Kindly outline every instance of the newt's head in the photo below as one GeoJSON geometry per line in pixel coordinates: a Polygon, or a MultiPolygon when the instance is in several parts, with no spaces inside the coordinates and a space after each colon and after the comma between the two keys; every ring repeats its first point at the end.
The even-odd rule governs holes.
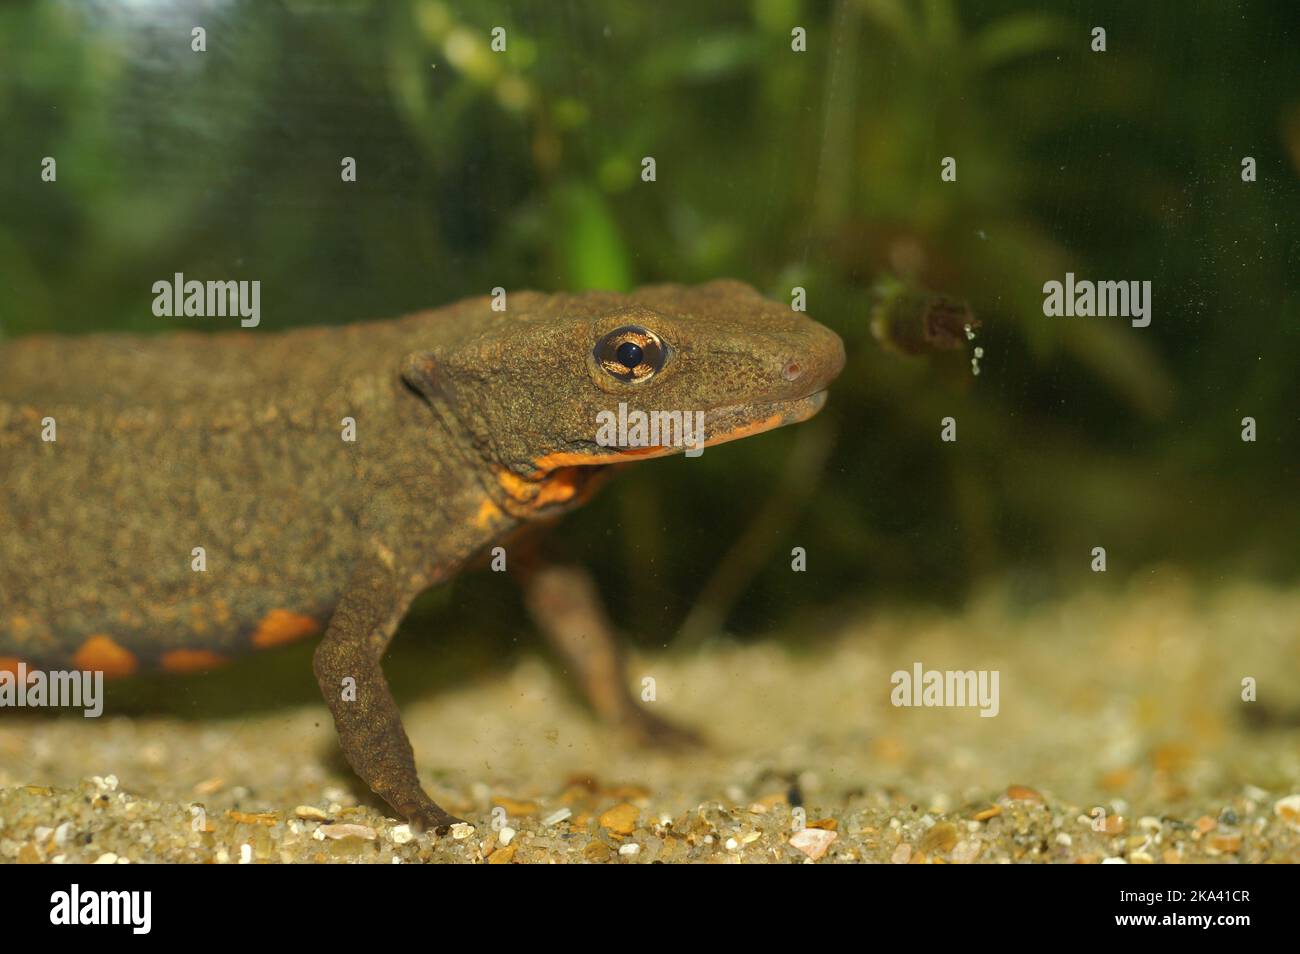
{"type": "Polygon", "coordinates": [[[505,507],[519,515],[544,515],[580,499],[595,475],[609,465],[677,453],[695,454],[707,448],[810,418],[825,404],[827,386],[841,371],[846,356],[835,332],[736,281],[717,281],[699,286],[664,285],[644,287],[631,294],[591,293],[571,296],[511,295],[507,310],[471,323],[460,342],[428,361],[428,378],[422,378],[417,361],[406,373],[422,391],[443,395],[443,414],[452,413],[492,473],[505,507]]]}

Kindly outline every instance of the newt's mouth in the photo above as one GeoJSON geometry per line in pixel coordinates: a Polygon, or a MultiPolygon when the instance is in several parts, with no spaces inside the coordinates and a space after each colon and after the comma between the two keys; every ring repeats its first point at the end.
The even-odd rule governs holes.
{"type": "MultiPolygon", "coordinates": [[[[613,469],[612,465],[679,454],[693,449],[691,445],[674,444],[639,447],[602,447],[592,452],[562,451],[544,455],[533,461],[534,472],[526,478],[504,468],[496,475],[504,493],[501,505],[520,516],[536,516],[572,506],[586,499],[613,469]]],[[[807,420],[819,412],[826,402],[827,391],[823,389],[800,398],[782,401],[733,405],[704,412],[704,449],[807,420]]],[[[490,519],[495,506],[485,513],[484,520],[490,519]]]]}
{"type": "MultiPolygon", "coordinates": [[[[781,401],[732,405],[707,411],[704,415],[704,449],[811,419],[825,404],[828,392],[824,388],[804,397],[781,401]]],[[[533,462],[537,470],[546,473],[562,468],[575,467],[593,467],[681,454],[690,448],[680,445],[654,445],[650,446],[601,448],[591,453],[560,452],[544,455],[533,462]]]]}
{"type": "MultiPolygon", "coordinates": [[[[821,410],[827,400],[827,390],[823,389],[801,398],[753,405],[740,405],[717,409],[705,414],[705,447],[711,447],[791,424],[800,423],[809,419],[821,410]]],[[[670,452],[679,448],[669,448],[670,452]]]]}

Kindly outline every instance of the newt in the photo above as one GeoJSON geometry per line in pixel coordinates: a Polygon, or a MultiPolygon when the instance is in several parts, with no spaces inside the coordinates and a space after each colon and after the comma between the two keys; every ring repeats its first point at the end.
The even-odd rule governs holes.
{"type": "MultiPolygon", "coordinates": [[[[629,408],[703,413],[705,448],[806,419],[817,413],[844,361],[843,344],[833,331],[736,281],[717,281],[698,286],[650,285],[632,293],[510,294],[502,311],[486,296],[390,320],[336,327],[208,333],[37,335],[0,344],[0,667],[73,668],[120,676],[151,669],[182,673],[200,671],[248,651],[318,636],[312,665],[347,760],[359,776],[399,814],[425,829],[443,830],[456,821],[421,788],[411,747],[380,663],[412,600],[531,527],[544,527],[588,499],[605,478],[624,464],[683,451],[680,445],[623,446],[595,439],[599,417],[629,408]]],[[[652,736],[674,737],[679,730],[642,709],[626,685],[611,627],[589,583],[571,568],[557,565],[520,573],[526,603],[600,716],[652,736]]]]}

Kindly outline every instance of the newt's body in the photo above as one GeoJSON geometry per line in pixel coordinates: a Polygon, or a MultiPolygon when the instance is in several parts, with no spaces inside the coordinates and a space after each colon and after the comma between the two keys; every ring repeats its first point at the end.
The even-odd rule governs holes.
{"type": "MultiPolygon", "coordinates": [[[[110,675],[157,668],[181,672],[207,668],[237,653],[323,633],[314,667],[350,763],[395,809],[419,823],[440,828],[451,819],[420,789],[408,743],[380,667],[381,655],[412,599],[530,522],[551,518],[581,503],[610,465],[682,449],[602,447],[596,440],[598,412],[619,409],[703,411],[708,446],[806,418],[816,412],[843,362],[842,344],[829,330],[735,282],[717,282],[698,287],[656,286],[632,294],[512,295],[501,313],[484,297],[396,320],[340,328],[210,335],[37,337],[0,344],[0,667],[100,668],[110,675]]],[[[557,570],[528,577],[529,602],[578,671],[596,708],[611,718],[644,719],[627,692],[599,620],[585,610],[581,583],[557,570]]]]}

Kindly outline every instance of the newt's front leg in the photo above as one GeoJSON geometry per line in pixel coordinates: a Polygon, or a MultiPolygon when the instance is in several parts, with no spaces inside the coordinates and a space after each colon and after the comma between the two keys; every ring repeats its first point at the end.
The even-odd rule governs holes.
{"type": "Polygon", "coordinates": [[[686,748],[702,745],[702,736],[645,709],[629,690],[623,657],[617,637],[590,574],[578,566],[544,563],[533,553],[516,565],[528,612],[564,662],[570,666],[578,688],[600,720],[626,730],[636,742],[653,747],[686,748]]]}
{"type": "Polygon", "coordinates": [[[333,715],[344,755],[357,774],[399,814],[421,828],[444,831],[460,820],[447,813],[426,794],[419,783],[412,749],[381,667],[382,657],[414,594],[399,583],[393,571],[378,558],[370,558],[354,572],[314,656],[314,670],[324,698],[333,715]]]}

